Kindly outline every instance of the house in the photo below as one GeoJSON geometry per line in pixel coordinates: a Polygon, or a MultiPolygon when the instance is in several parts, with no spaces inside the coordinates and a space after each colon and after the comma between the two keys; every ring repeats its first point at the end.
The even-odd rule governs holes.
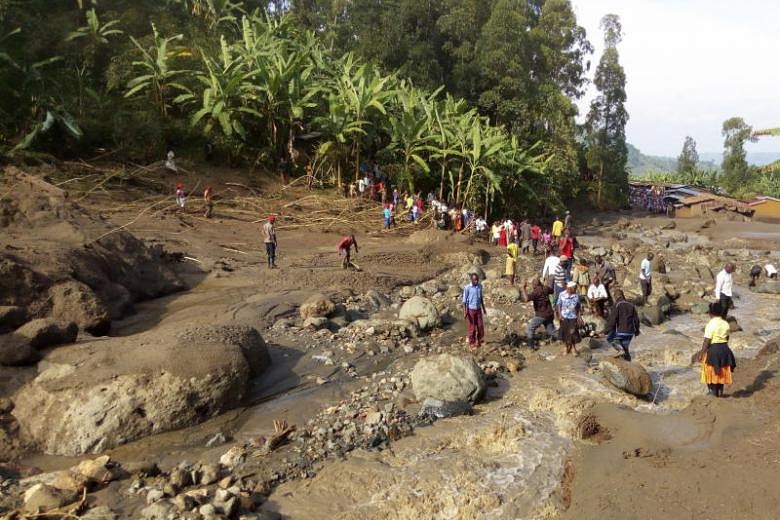
{"type": "Polygon", "coordinates": [[[754,211],[754,217],[762,219],[775,219],[780,220],[780,199],[767,196],[760,196],[747,203],[754,211]]]}
{"type": "Polygon", "coordinates": [[[702,188],[683,184],[675,184],[660,182],[629,181],[629,199],[631,208],[646,211],[661,213],[667,213],[685,198],[699,196],[712,193],[702,188]]]}
{"type": "Polygon", "coordinates": [[[749,217],[753,215],[754,209],[749,205],[736,199],[728,197],[716,195],[711,193],[702,194],[683,198],[674,204],[675,212],[675,216],[683,218],[720,214],[726,214],[731,213],[749,217]]]}

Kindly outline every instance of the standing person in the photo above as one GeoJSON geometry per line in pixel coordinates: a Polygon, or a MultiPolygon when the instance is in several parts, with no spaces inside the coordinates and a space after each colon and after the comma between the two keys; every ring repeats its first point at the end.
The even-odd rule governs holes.
{"type": "Polygon", "coordinates": [[[525,254],[529,253],[531,248],[532,232],[532,228],[529,222],[525,221],[521,225],[520,229],[521,233],[522,245],[522,252],[525,254]]]}
{"type": "Polygon", "coordinates": [[[614,348],[621,353],[620,356],[627,361],[631,361],[631,357],[629,349],[630,344],[634,336],[640,335],[640,323],[638,311],[632,303],[626,300],[622,290],[618,289],[615,292],[615,304],[606,322],[604,330],[601,334],[606,334],[608,343],[614,348]]]}
{"type": "Polygon", "coordinates": [[[535,350],[536,349],[534,332],[540,325],[544,325],[549,338],[555,337],[554,316],[554,312],[553,307],[550,301],[550,297],[553,293],[551,288],[544,285],[538,278],[534,278],[532,282],[532,290],[528,294],[527,282],[523,283],[522,292],[523,300],[526,302],[533,301],[534,316],[528,324],[527,335],[527,339],[529,347],[535,350]]]}
{"type": "MultiPolygon", "coordinates": [[[[568,257],[562,254],[559,258],[559,262],[553,273],[553,289],[556,302],[559,296],[559,295],[567,289],[567,282],[568,272],[565,267],[568,261],[568,257]]],[[[574,286],[576,290],[576,282],[574,286]]]]}
{"type": "Polygon", "coordinates": [[[533,249],[533,254],[536,255],[541,234],[541,228],[535,223],[531,229],[531,237],[533,249]]]}
{"type": "Polygon", "coordinates": [[[391,205],[387,204],[384,207],[383,211],[384,225],[384,229],[390,229],[392,222],[392,214],[391,205]]]}
{"type": "Polygon", "coordinates": [[[342,268],[346,269],[351,266],[351,249],[354,245],[355,252],[357,255],[358,251],[358,245],[355,238],[354,234],[350,235],[342,238],[337,247],[338,252],[340,256],[344,256],[342,263],[342,268]]]}
{"type": "Polygon", "coordinates": [[[566,229],[564,232],[564,236],[560,239],[558,245],[560,254],[565,255],[568,259],[565,266],[567,273],[567,279],[571,279],[571,271],[574,259],[574,254],[575,242],[571,235],[570,230],[566,229]]]}
{"type": "Polygon", "coordinates": [[[550,252],[544,263],[541,275],[541,279],[544,284],[548,287],[552,289],[554,286],[554,275],[556,270],[560,263],[560,258],[556,255],[550,252]]]}
{"type": "Polygon", "coordinates": [[[716,300],[720,301],[725,316],[729,310],[733,308],[732,292],[733,284],[733,279],[732,274],[735,268],[734,263],[726,263],[723,268],[716,277],[715,294],[716,300]]]}
{"type": "Polygon", "coordinates": [[[577,353],[575,345],[581,341],[579,331],[579,324],[581,320],[581,304],[579,295],[576,292],[576,283],[568,281],[565,291],[558,296],[555,307],[557,316],[560,323],[560,335],[565,347],[564,356],[573,352],[577,353]]]}
{"type": "Polygon", "coordinates": [[[565,214],[564,225],[564,229],[567,230],[571,230],[572,228],[572,217],[570,213],[571,212],[567,210],[565,214]]]}
{"type": "Polygon", "coordinates": [[[557,241],[561,237],[563,230],[563,221],[562,223],[557,215],[556,218],[552,225],[552,238],[557,241]]]}
{"type": "Polygon", "coordinates": [[[602,318],[605,318],[605,304],[608,299],[605,286],[601,282],[598,276],[594,276],[590,285],[587,290],[586,296],[592,313],[602,318]]]}
{"type": "Polygon", "coordinates": [[[616,281],[614,267],[610,262],[605,260],[601,255],[595,256],[595,273],[605,288],[609,302],[612,303],[611,285],[616,281]]]}
{"type": "Polygon", "coordinates": [[[498,222],[494,222],[494,223],[491,228],[491,232],[490,243],[494,245],[498,245],[500,236],[501,228],[498,222]]]}
{"type": "Polygon", "coordinates": [[[552,236],[550,230],[546,229],[542,235],[542,241],[544,250],[547,255],[552,251],[552,236]]]}
{"type": "Polygon", "coordinates": [[[583,299],[587,294],[591,282],[590,271],[585,258],[581,258],[579,263],[574,266],[571,272],[571,278],[577,285],[578,290],[577,291],[583,299]]]}
{"type": "Polygon", "coordinates": [[[277,238],[275,227],[275,217],[272,213],[268,218],[267,222],[263,225],[264,241],[266,249],[268,264],[268,268],[272,269],[277,267],[276,262],[277,238]]]}
{"type": "Polygon", "coordinates": [[[205,218],[211,218],[213,210],[213,188],[209,184],[204,191],[203,196],[205,210],[204,215],[205,218]]]}
{"type": "Polygon", "coordinates": [[[363,198],[366,190],[366,183],[364,179],[365,178],[359,178],[357,182],[357,188],[359,197],[363,198]]]}
{"type": "Polygon", "coordinates": [[[180,182],[176,184],[175,194],[176,192],[176,202],[180,209],[184,211],[186,198],[185,193],[184,185],[180,182]]]}
{"type": "Polygon", "coordinates": [[[468,333],[468,341],[471,352],[476,352],[476,349],[481,346],[484,339],[484,327],[483,316],[486,312],[484,303],[482,286],[476,273],[471,273],[470,278],[470,283],[464,288],[462,300],[464,307],[464,314],[469,326],[468,333]]]}
{"type": "Polygon", "coordinates": [[[172,149],[169,149],[167,153],[165,164],[165,168],[173,173],[177,173],[178,171],[175,161],[175,155],[172,149]]]}
{"type": "Polygon", "coordinates": [[[652,292],[652,265],[651,263],[654,257],[654,253],[649,252],[641,262],[639,276],[642,293],[643,305],[647,304],[648,299],[652,292]]]}
{"type": "Polygon", "coordinates": [[[475,222],[475,229],[478,236],[480,236],[484,235],[484,234],[487,229],[487,221],[481,217],[477,217],[474,222],[475,222]]]}
{"type": "Polygon", "coordinates": [[[392,196],[393,202],[392,202],[394,207],[398,207],[400,200],[400,196],[399,192],[397,188],[395,188],[394,187],[392,196]]]}
{"type": "Polygon", "coordinates": [[[507,230],[505,226],[501,226],[499,233],[498,246],[501,247],[506,247],[508,243],[508,241],[507,230]]]}
{"type": "Polygon", "coordinates": [[[728,345],[730,327],[725,318],[728,309],[723,306],[721,301],[710,303],[709,312],[711,318],[705,328],[702,348],[699,354],[699,358],[702,364],[700,381],[708,386],[710,394],[716,397],[723,397],[724,385],[732,384],[732,374],[736,367],[735,357],[728,345]]]}
{"type": "Polygon", "coordinates": [[[505,275],[510,278],[510,285],[514,286],[515,281],[516,267],[517,262],[519,254],[519,248],[516,243],[511,243],[507,245],[506,252],[507,255],[506,260],[506,264],[505,275]]]}

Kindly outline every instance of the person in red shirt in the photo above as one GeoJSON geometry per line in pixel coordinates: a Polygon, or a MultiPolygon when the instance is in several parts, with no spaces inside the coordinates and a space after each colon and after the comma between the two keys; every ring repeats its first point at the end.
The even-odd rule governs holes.
{"type": "Polygon", "coordinates": [[[537,249],[541,233],[541,228],[535,224],[531,229],[531,236],[534,256],[537,252],[537,249]]]}
{"type": "Polygon", "coordinates": [[[560,239],[559,244],[559,250],[561,255],[565,255],[568,259],[564,267],[570,278],[571,269],[573,262],[574,257],[575,241],[573,237],[572,238],[571,233],[568,229],[564,232],[564,236],[560,239]]]}
{"type": "Polygon", "coordinates": [[[357,255],[358,251],[358,246],[354,234],[346,237],[342,238],[337,247],[338,248],[339,256],[344,255],[344,258],[342,262],[342,266],[345,270],[347,268],[351,265],[351,249],[354,245],[355,252],[357,255]]]}

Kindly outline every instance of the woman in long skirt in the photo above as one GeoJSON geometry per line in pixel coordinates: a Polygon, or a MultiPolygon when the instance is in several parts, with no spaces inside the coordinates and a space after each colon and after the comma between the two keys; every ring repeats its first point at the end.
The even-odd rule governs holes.
{"type": "Polygon", "coordinates": [[[730,328],[728,323],[724,318],[727,311],[719,301],[710,304],[709,313],[711,318],[705,328],[704,337],[700,358],[702,363],[701,374],[701,382],[707,384],[710,394],[716,397],[723,397],[724,385],[732,385],[732,374],[736,367],[736,361],[733,353],[728,345],[730,328]]]}

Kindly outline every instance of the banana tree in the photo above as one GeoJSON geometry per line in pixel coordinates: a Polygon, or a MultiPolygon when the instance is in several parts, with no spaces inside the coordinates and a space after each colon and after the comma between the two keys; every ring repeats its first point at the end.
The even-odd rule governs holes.
{"type": "MultiPolygon", "coordinates": [[[[471,129],[471,145],[463,159],[468,175],[468,179],[462,198],[463,203],[474,206],[476,202],[474,198],[475,189],[479,185],[480,181],[484,181],[487,191],[500,192],[502,177],[492,166],[497,160],[499,155],[508,144],[508,137],[503,129],[490,126],[483,120],[478,119],[471,129]]],[[[458,203],[462,199],[458,198],[458,203]]]]}
{"type": "Polygon", "coordinates": [[[432,140],[431,158],[438,162],[440,170],[439,200],[444,200],[445,179],[451,163],[459,156],[454,126],[457,124],[457,118],[463,114],[466,106],[465,101],[461,99],[456,99],[448,94],[442,102],[433,105],[433,117],[430,121],[430,129],[432,140]]]}
{"type": "Polygon", "coordinates": [[[87,25],[83,26],[72,32],[67,36],[65,41],[72,41],[84,38],[87,38],[96,44],[108,44],[110,36],[116,36],[124,34],[122,30],[117,27],[119,20],[111,20],[102,25],[100,21],[95,9],[93,8],[86,12],[86,17],[87,25]]]}
{"type": "Polygon", "coordinates": [[[391,142],[385,149],[400,156],[402,164],[402,176],[408,182],[410,191],[414,191],[414,180],[413,169],[415,165],[425,174],[430,174],[430,168],[423,154],[437,149],[430,144],[435,140],[430,131],[434,114],[435,97],[441,89],[427,96],[422,92],[415,88],[402,83],[395,98],[397,105],[395,110],[390,112],[389,119],[391,130],[391,142]]]}
{"type": "Polygon", "coordinates": [[[349,144],[356,138],[366,133],[363,127],[366,122],[354,120],[344,103],[334,92],[327,96],[325,114],[315,118],[314,122],[326,138],[317,149],[317,155],[331,164],[336,169],[336,184],[340,189],[343,184],[343,169],[349,157],[349,144]]]}
{"type": "Polygon", "coordinates": [[[161,37],[155,25],[152,23],[153,35],[153,45],[148,49],[130,35],[130,40],[141,53],[141,59],[133,62],[133,66],[141,70],[142,74],[128,81],[125,97],[129,98],[141,93],[146,93],[150,95],[161,115],[166,116],[169,106],[168,102],[170,91],[188,92],[188,88],[174,80],[185,73],[185,70],[174,70],[170,68],[170,59],[184,54],[184,51],[172,47],[174,43],[182,40],[184,35],[180,34],[169,37],[161,37]]]}
{"type": "MultiPolygon", "coordinates": [[[[753,137],[757,138],[767,136],[780,136],[780,128],[775,128],[771,129],[766,129],[753,132],[753,137]]],[[[780,172],[780,160],[779,160],[763,166],[758,170],[762,173],[775,173],[780,172]]]]}

